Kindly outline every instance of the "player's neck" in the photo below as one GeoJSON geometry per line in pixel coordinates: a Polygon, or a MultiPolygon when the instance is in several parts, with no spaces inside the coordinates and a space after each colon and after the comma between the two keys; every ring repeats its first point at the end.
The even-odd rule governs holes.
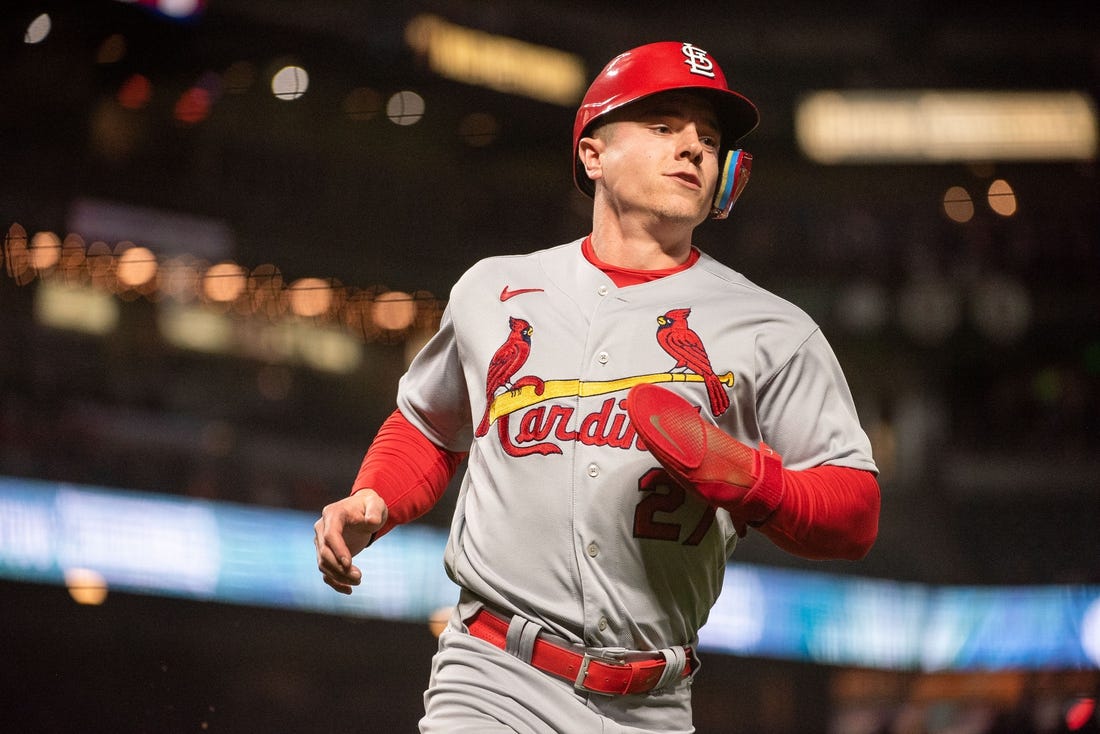
{"type": "Polygon", "coordinates": [[[598,217],[594,219],[591,242],[594,253],[602,261],[614,266],[639,270],[657,270],[675,267],[686,262],[691,253],[691,229],[684,232],[642,227],[624,227],[620,221],[601,221],[598,217]]]}

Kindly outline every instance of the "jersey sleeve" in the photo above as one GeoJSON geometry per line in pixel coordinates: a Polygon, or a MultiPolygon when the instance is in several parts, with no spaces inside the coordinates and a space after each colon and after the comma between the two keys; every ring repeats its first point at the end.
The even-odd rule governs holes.
{"type": "Polygon", "coordinates": [[[439,329],[413,360],[409,368],[399,381],[397,400],[397,407],[406,419],[437,446],[452,452],[468,452],[472,438],[471,410],[450,303],[442,316],[439,329]]]}
{"type": "Polygon", "coordinates": [[[841,367],[832,349],[819,329],[815,328],[786,361],[770,376],[766,376],[758,389],[757,408],[764,441],[783,456],[785,465],[794,470],[829,464],[878,473],[872,457],[870,442],[859,422],[852,396],[841,367]]]}

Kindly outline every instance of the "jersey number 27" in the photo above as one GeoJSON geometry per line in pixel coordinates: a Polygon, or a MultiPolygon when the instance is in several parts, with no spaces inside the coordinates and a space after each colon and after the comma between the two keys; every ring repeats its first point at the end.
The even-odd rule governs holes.
{"type": "MultiPolygon", "coordinates": [[[[653,468],[643,474],[638,483],[638,489],[645,494],[635,508],[633,534],[637,538],[679,542],[684,528],[682,523],[658,518],[658,513],[669,518],[684,505],[687,497],[685,489],[671,479],[663,469],[653,468]]],[[[713,523],[716,509],[709,505],[686,538],[682,541],[684,545],[693,546],[699,544],[713,523]]]]}

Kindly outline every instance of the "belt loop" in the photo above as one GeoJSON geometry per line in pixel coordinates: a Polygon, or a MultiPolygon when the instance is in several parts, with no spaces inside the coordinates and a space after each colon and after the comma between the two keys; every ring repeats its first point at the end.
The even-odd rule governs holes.
{"type": "Polygon", "coordinates": [[[534,644],[541,629],[538,625],[518,615],[511,617],[506,636],[505,645],[505,651],[527,663],[531,662],[534,644]]]}
{"type": "Polygon", "coordinates": [[[683,646],[674,646],[676,647],[666,648],[659,651],[665,659],[665,667],[661,676],[654,686],[654,689],[660,689],[671,684],[678,682],[684,670],[687,659],[687,655],[683,646]]]}

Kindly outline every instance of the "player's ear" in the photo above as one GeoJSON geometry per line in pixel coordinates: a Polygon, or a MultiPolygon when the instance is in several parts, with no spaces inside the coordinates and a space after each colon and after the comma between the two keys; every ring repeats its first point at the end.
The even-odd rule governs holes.
{"type": "Polygon", "coordinates": [[[602,177],[602,156],[605,146],[604,141],[598,137],[582,137],[578,142],[578,157],[580,164],[588,178],[593,181],[602,177]]]}

